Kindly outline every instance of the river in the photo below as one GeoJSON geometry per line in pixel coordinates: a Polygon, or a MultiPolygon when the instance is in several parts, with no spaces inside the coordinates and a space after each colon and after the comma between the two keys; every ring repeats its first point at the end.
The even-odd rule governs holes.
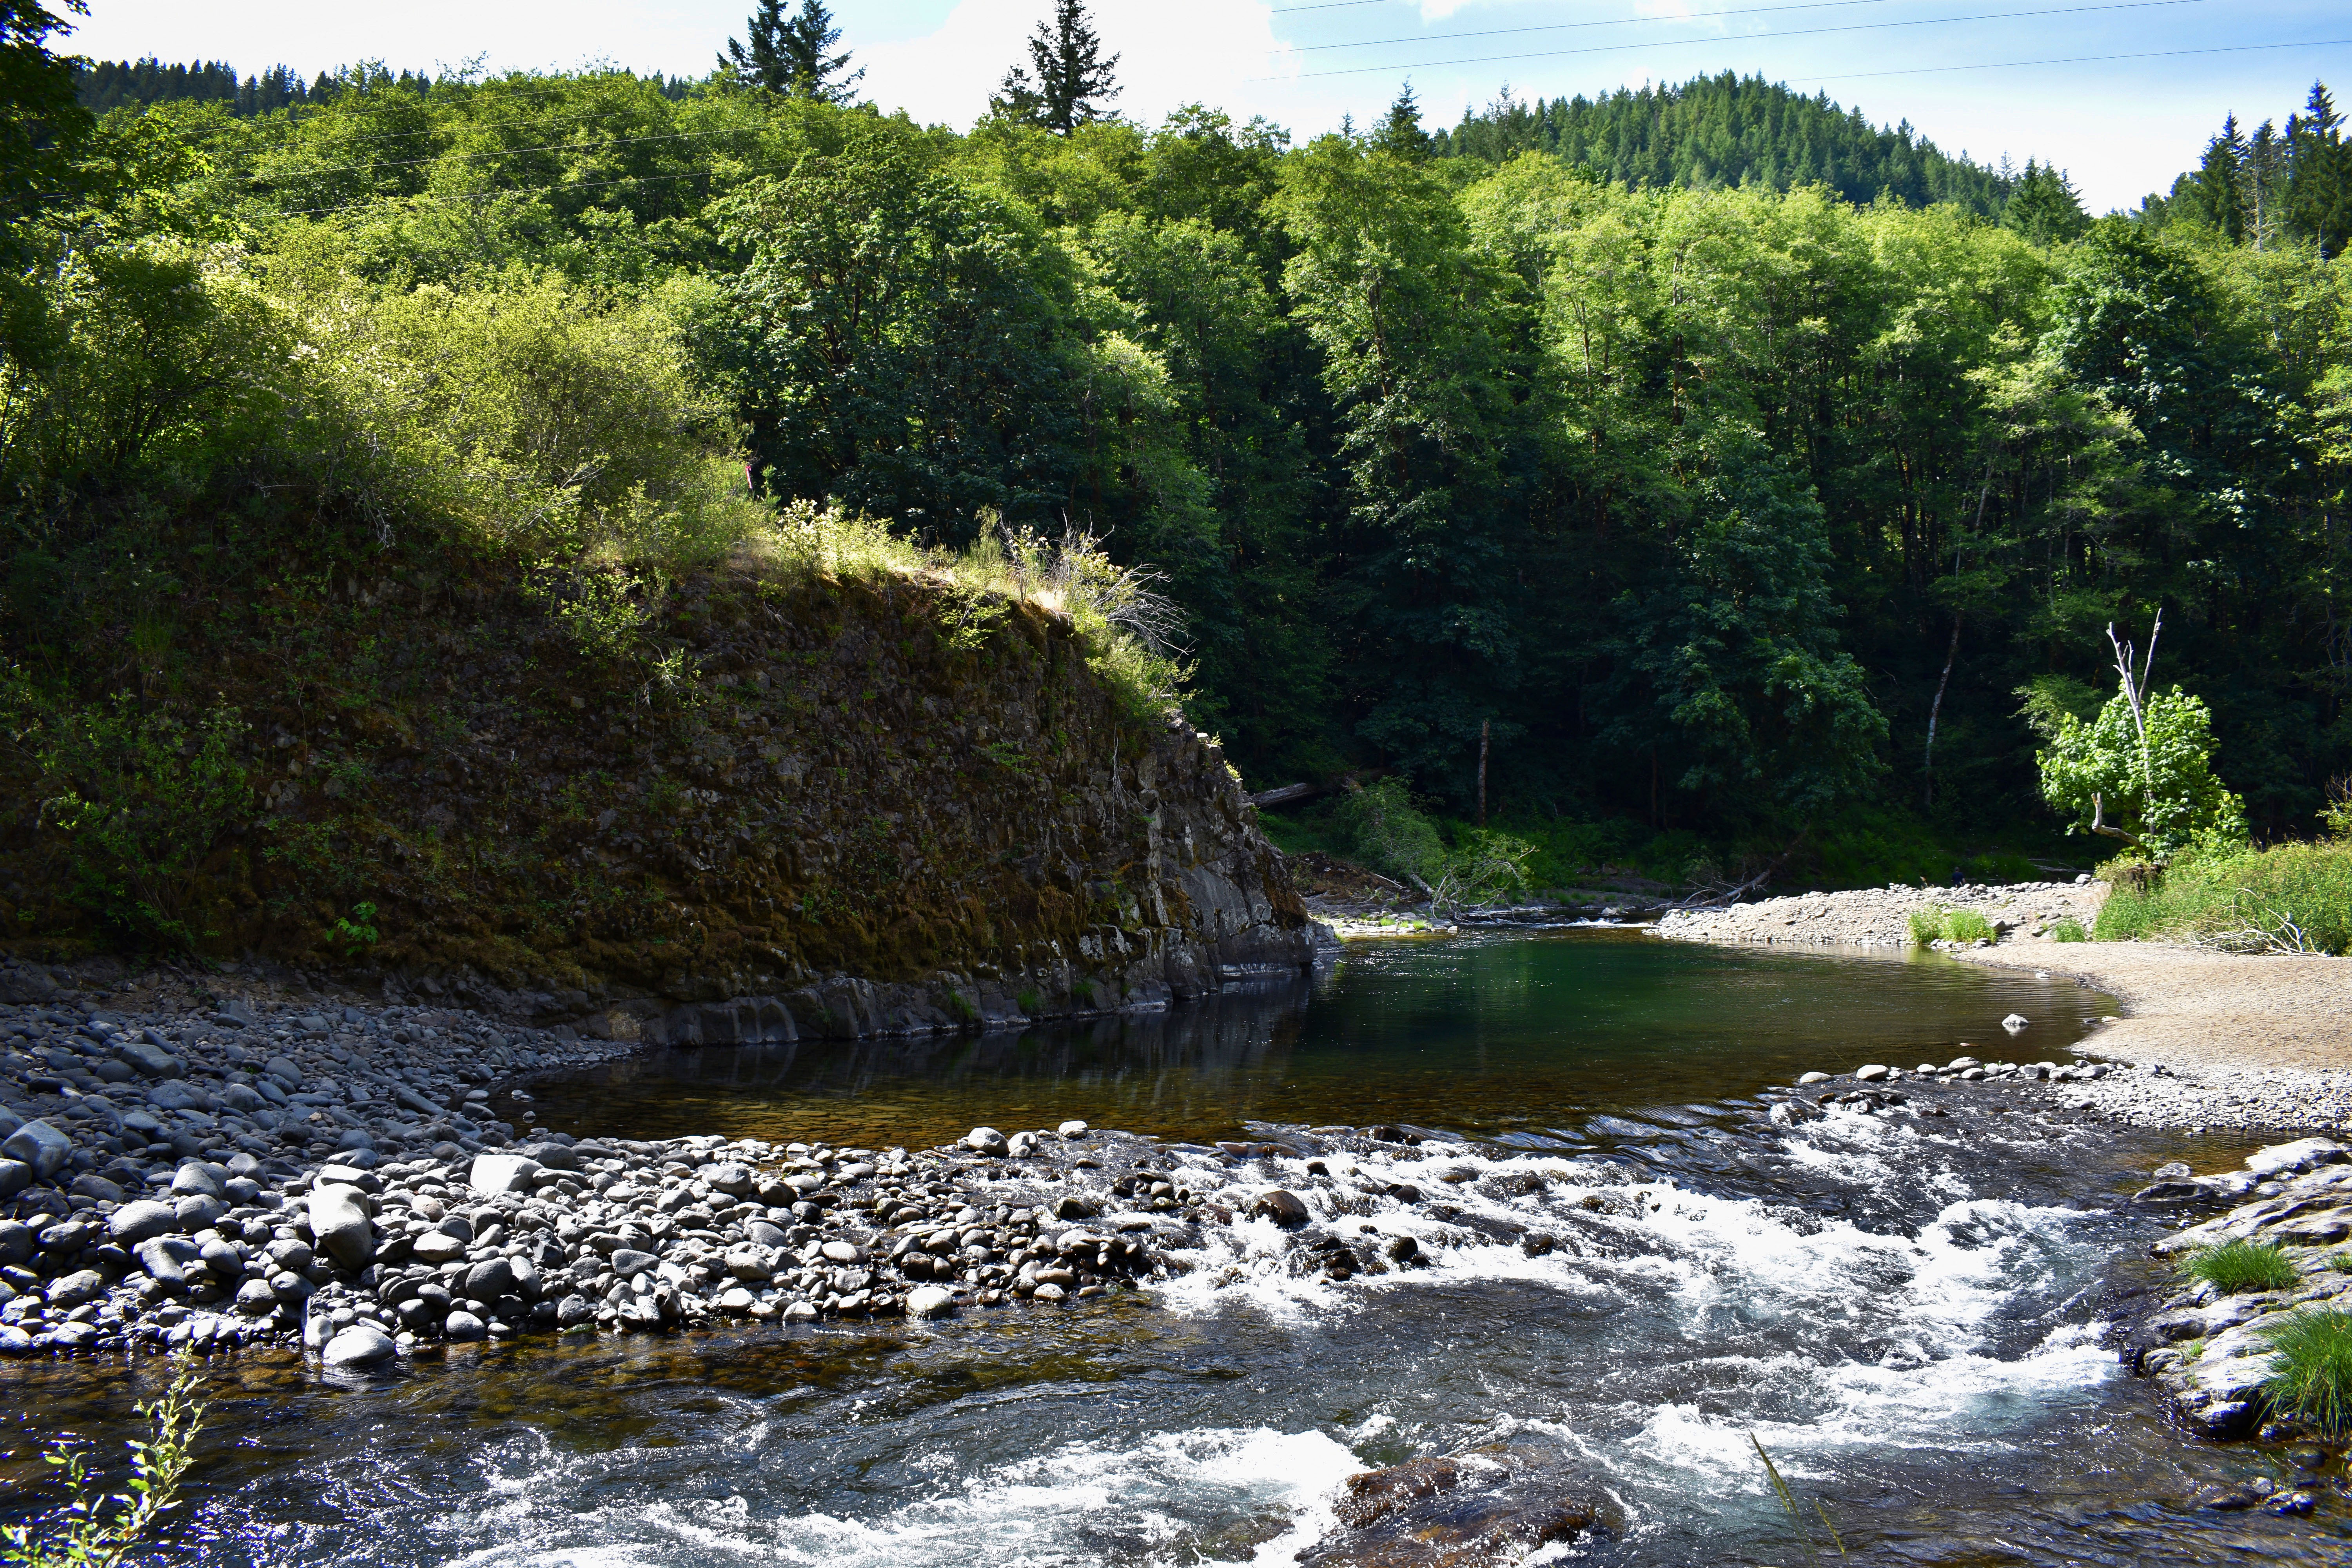
{"type": "MultiPolygon", "coordinates": [[[[1760,1441],[1809,1510],[1817,1502],[1853,1561],[1885,1564],[2339,1563],[2352,1551],[2352,1523],[2329,1504],[2305,1519],[2197,1510],[2200,1494],[2284,1464],[2276,1454],[2195,1447],[2171,1428],[2105,1339],[2116,1303],[2161,1282],[2144,1251],[2164,1223],[2118,1204],[2163,1159],[2229,1163],[2252,1144],[2090,1124],[2045,1088],[1989,1092],[1943,1118],[1841,1114],[1785,1130],[1764,1118],[1756,1095],[1804,1071],[1978,1057],[2063,1060],[2105,1000],[2074,985],[1924,958],[1839,959],[1675,945],[1621,931],[1581,931],[1362,943],[1326,979],[1149,1016],[992,1037],[662,1053],[532,1089],[526,1109],[562,1130],[647,1138],[695,1131],[875,1146],[944,1142],[977,1123],[1047,1128],[1069,1117],[1184,1142],[1328,1123],[1415,1125],[1462,1142],[1349,1157],[1361,1186],[1448,1181],[1459,1224],[1432,1229],[1429,1268],[1332,1283],[1293,1270],[1269,1226],[1234,1226],[1163,1287],[1068,1308],[971,1310],[961,1320],[457,1348],[378,1378],[329,1377],[286,1358],[214,1363],[205,1455],[170,1560],[219,1564],[879,1565],[1289,1563],[1329,1531],[1334,1489],[1353,1470],[1504,1440],[1557,1450],[1612,1527],[1556,1558],[1592,1563],[1798,1563],[1807,1557],[1750,1445],[1760,1441]],[[1446,1243],[1483,1220],[1541,1229],[1556,1248],[1446,1243]]],[[[21,1484],[32,1439],[66,1426],[119,1444],[131,1400],[158,1379],[151,1362],[6,1367],[21,1484]]]]}

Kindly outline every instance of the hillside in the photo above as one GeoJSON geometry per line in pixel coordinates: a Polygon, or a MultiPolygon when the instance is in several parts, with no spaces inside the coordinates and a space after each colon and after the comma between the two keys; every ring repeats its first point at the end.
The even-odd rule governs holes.
{"type": "Polygon", "coordinates": [[[217,558],[304,507],[337,537],[339,571],[364,578],[383,536],[470,539],[590,642],[611,591],[637,611],[801,507],[953,556],[1010,536],[1086,534],[1167,600],[1160,690],[1258,787],[1393,774],[1433,817],[1607,847],[1578,854],[1667,879],[1859,840],[1836,865],[1911,868],[2050,850],[2022,693],[2081,714],[2112,679],[2106,627],[2140,641],[2165,617],[2155,679],[2211,705],[2220,773],[2263,837],[2302,835],[2352,757],[2331,609],[2347,589],[2339,272],[2319,255],[2084,215],[2044,167],[2014,184],[1840,108],[1738,79],[1494,114],[1433,136],[1404,100],[1378,125],[1307,141],[1201,109],[1149,127],[1102,116],[1058,129],[1008,109],[963,132],[727,78],[686,89],[613,71],[419,82],[372,67],[270,113],[218,100],[118,108],[81,129],[66,163],[26,155],[19,289],[7,311],[0,494],[9,530],[0,643],[34,684],[93,694],[172,676],[173,578],[218,580],[217,558]],[[105,595],[131,628],[91,643],[79,621],[105,595]]]}
{"type": "Polygon", "coordinates": [[[1614,181],[1643,188],[1759,185],[1781,192],[1809,183],[1832,189],[1849,201],[1866,204],[1888,194],[1916,207],[1947,202],[1976,213],[1998,216],[2017,184],[2016,177],[1945,153],[1907,123],[1874,127],[1858,107],[1843,108],[1822,94],[1811,98],[1780,84],[1728,73],[1680,82],[1527,102],[1505,98],[1481,110],[1465,110],[1456,127],[1432,132],[1439,153],[1499,163],[1526,151],[1542,152],[1592,167],[1614,181]]]}
{"type": "Polygon", "coordinates": [[[683,677],[665,687],[640,664],[589,657],[496,560],[405,551],[351,577],[293,560],[251,582],[241,604],[188,605],[179,678],[240,721],[214,747],[205,715],[176,703],[49,713],[37,766],[21,708],[0,844],[0,930],[45,933],[37,951],[125,939],[412,979],[475,1006],[615,1037],[730,1039],[904,1031],[1164,1003],[1250,975],[1297,973],[1310,958],[1304,912],[1216,747],[1089,668],[1087,640],[1069,616],[1034,599],[971,593],[946,571],[726,564],[681,580],[655,627],[683,677]],[[58,834],[60,792],[74,792],[112,822],[111,834],[58,834]]]}

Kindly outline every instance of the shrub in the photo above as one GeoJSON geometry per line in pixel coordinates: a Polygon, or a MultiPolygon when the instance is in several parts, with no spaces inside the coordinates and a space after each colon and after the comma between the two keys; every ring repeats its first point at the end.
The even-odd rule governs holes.
{"type": "Polygon", "coordinates": [[[1446,875],[1447,851],[1436,826],[1412,805],[1402,782],[1391,776],[1349,791],[1341,802],[1337,816],[1349,833],[1354,855],[1376,870],[1414,883],[1433,897],[1433,885],[1446,875]]]}
{"type": "Polygon", "coordinates": [[[2096,933],[2103,940],[2168,936],[2231,950],[2344,953],[2352,950],[2352,843],[2288,843],[2261,851],[2226,844],[2185,850],[2161,870],[2138,866],[2105,868],[2114,889],[2097,918],[2096,933]]]}
{"type": "Polygon", "coordinates": [[[251,817],[251,788],[236,751],[246,726],[232,710],[217,705],[191,725],[168,707],[144,710],[128,693],[96,706],[47,710],[21,687],[10,694],[11,727],[23,735],[45,781],[41,821],[63,838],[74,901],[104,921],[138,937],[189,947],[200,935],[194,899],[197,873],[224,838],[251,817]]]}
{"type": "Polygon", "coordinates": [[[2300,1282],[2301,1273],[2277,1245],[2240,1239],[2197,1250],[2187,1257],[2180,1267],[2184,1275],[2205,1281],[2224,1294],[2290,1289],[2300,1282]]]}
{"type": "Polygon", "coordinates": [[[163,1514],[178,1506],[179,1484],[193,1462],[192,1445],[203,1424],[204,1407],[192,1400],[196,1374],[184,1367],[161,1398],[136,1406],[152,1428],[148,1441],[130,1443],[134,1472],[124,1491],[109,1497],[94,1490],[82,1452],[63,1438],[53,1442],[42,1456],[73,1494],[67,1506],[38,1521],[0,1527],[0,1560],[34,1568],[110,1568],[152,1542],[148,1539],[163,1514]]]}
{"type": "Polygon", "coordinates": [[[1943,925],[1948,940],[1963,942],[1991,940],[1994,934],[1991,926],[1981,914],[1974,910],[1956,910],[1947,915],[1943,925]]]}
{"type": "Polygon", "coordinates": [[[2072,917],[2063,917],[2050,928],[2049,934],[2051,941],[2062,942],[2083,942],[2089,940],[2089,934],[2080,921],[2072,917]]]}
{"type": "Polygon", "coordinates": [[[2285,1315],[2261,1329],[2273,1350],[2273,1372],[2264,1387],[2274,1411],[2298,1417],[2324,1435],[2339,1436],[2352,1430],[2352,1311],[2330,1309],[2301,1310],[2285,1315]]]}
{"type": "Polygon", "coordinates": [[[1916,910],[1908,916],[1908,927],[1914,945],[1925,947],[1943,938],[1944,923],[1941,915],[1916,910]]]}

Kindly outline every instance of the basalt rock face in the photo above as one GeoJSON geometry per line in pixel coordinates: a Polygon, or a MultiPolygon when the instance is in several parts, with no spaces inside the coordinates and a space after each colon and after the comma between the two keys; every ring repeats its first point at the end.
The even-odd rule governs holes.
{"type": "MultiPolygon", "coordinates": [[[[514,1020],[625,1041],[726,1043],[956,1029],[1154,1005],[1311,965],[1316,931],[1218,746],[1105,675],[1070,618],[1046,605],[975,595],[939,576],[897,574],[783,582],[744,570],[675,586],[631,658],[591,657],[523,584],[452,573],[330,580],[316,602],[278,606],[308,629],[306,689],[251,638],[191,655],[243,721],[256,820],[227,835],[184,900],[211,949],[368,977],[394,999],[460,1003],[514,1020]]],[[[28,811],[0,836],[0,910],[15,931],[73,938],[62,866],[28,811]]]]}

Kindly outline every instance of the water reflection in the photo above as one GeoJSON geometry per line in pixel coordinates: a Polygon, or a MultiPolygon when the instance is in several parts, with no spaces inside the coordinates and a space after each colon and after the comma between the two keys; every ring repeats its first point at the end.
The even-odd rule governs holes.
{"type": "Polygon", "coordinates": [[[576,1132],[650,1138],[700,1132],[867,1144],[931,1144],[957,1137],[974,1124],[1046,1127],[1071,1117],[1181,1140],[1230,1137],[1249,1120],[1309,1124],[1410,1122],[1486,1136],[1547,1129],[1593,1112],[1739,1096],[1815,1067],[1840,1071],[1874,1060],[1910,1065],[1958,1053],[2062,1060],[2107,999],[2067,983],[1978,968],[1927,955],[1866,960],[1669,944],[1633,931],[1577,931],[1362,944],[1312,989],[1304,983],[1221,994],[1181,1009],[985,1035],[682,1050],[651,1054],[534,1091],[541,1124],[576,1132]],[[2014,1011],[2034,1021],[2013,1041],[1999,1021],[2014,1011]]]}

